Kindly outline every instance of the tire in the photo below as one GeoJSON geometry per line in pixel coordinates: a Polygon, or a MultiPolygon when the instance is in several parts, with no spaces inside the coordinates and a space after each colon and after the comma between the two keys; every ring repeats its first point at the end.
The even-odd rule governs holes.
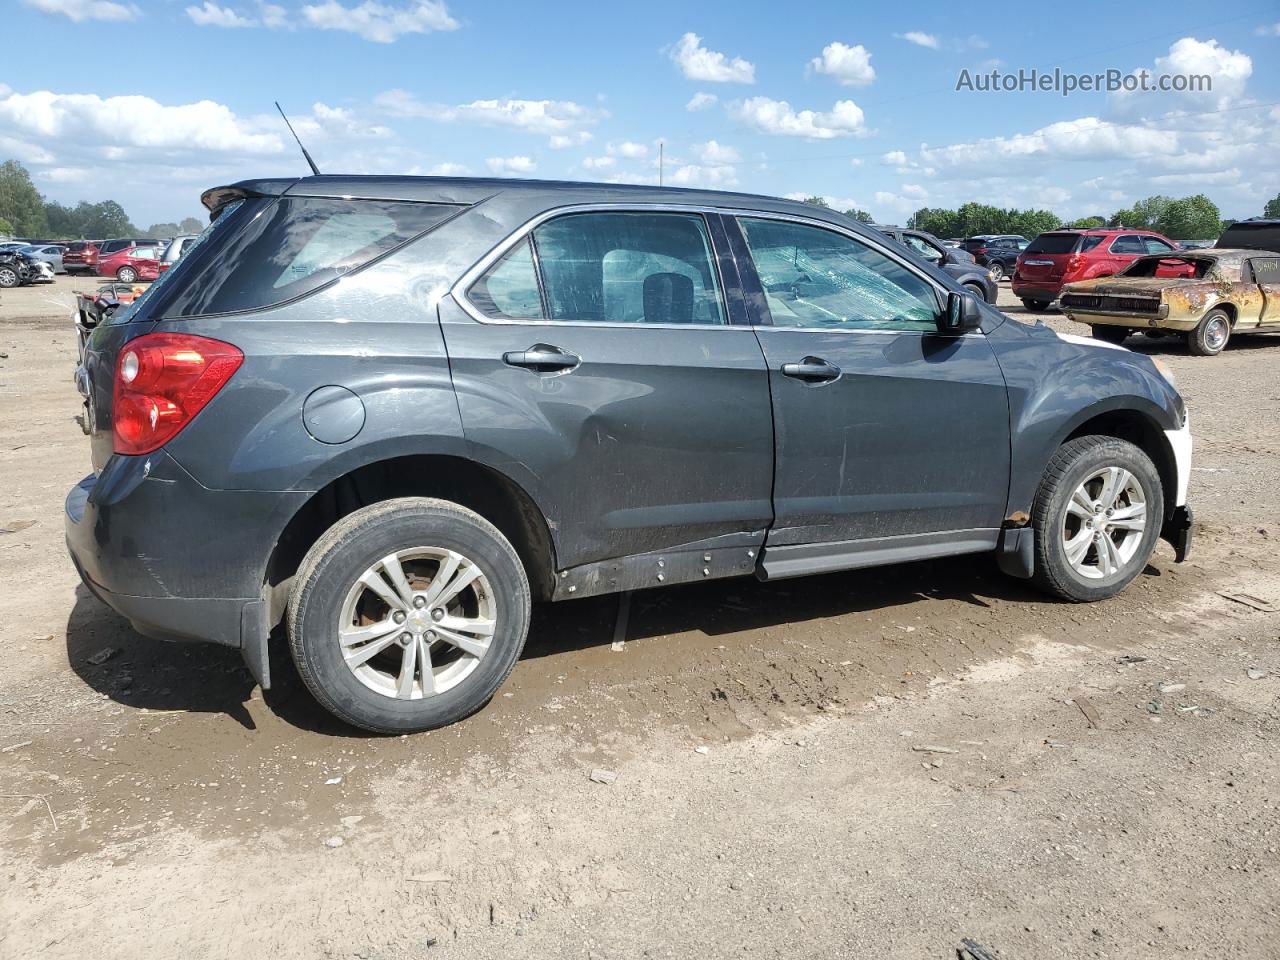
{"type": "Polygon", "coordinates": [[[1129,337],[1131,330],[1126,327],[1104,324],[1098,324],[1091,327],[1092,337],[1111,344],[1121,344],[1129,337]]]}
{"type": "Polygon", "coordinates": [[[1140,448],[1124,440],[1103,436],[1085,436],[1070,441],[1058,449],[1046,469],[1032,511],[1035,551],[1034,583],[1046,592],[1072,602],[1092,602],[1112,597],[1123,591],[1147,564],[1157,542],[1164,517],[1164,495],[1159,473],[1150,459],[1140,448]],[[1145,505],[1142,530],[1132,530],[1134,520],[1123,515],[1134,512],[1139,501],[1145,505]],[[1105,490],[1108,474],[1119,480],[1119,494],[1113,500],[1105,490]],[[1100,500],[1111,508],[1120,521],[1089,509],[1100,500]],[[1076,553],[1083,537],[1083,551],[1074,564],[1068,552],[1076,553]],[[1087,509],[1075,495],[1081,489],[1091,505],[1087,509]],[[1090,523],[1105,525],[1091,534],[1090,523]],[[1108,541],[1115,551],[1100,546],[1108,541]]]}
{"type": "Polygon", "coordinates": [[[116,276],[119,281],[126,283],[133,283],[137,281],[138,275],[134,269],[125,265],[118,270],[116,276]]]}
{"type": "Polygon", "coordinates": [[[1022,301],[1027,310],[1036,313],[1041,313],[1047,311],[1051,301],[1023,298],[1022,301]]]}
{"type": "Polygon", "coordinates": [[[1187,333],[1187,341],[1190,352],[1199,356],[1215,356],[1224,350],[1229,340],[1231,332],[1231,322],[1227,312],[1220,310],[1210,310],[1195,328],[1187,333]]]}
{"type": "Polygon", "coordinates": [[[987,268],[992,275],[993,281],[998,282],[1004,279],[1005,275],[1005,271],[1004,267],[1000,262],[992,260],[987,263],[987,268]]]}
{"type": "Polygon", "coordinates": [[[0,266],[0,288],[12,288],[18,286],[21,281],[18,273],[13,267],[6,265],[0,266]]]}
{"type": "Polygon", "coordinates": [[[287,623],[291,654],[303,681],[320,705],[342,720],[375,733],[400,734],[437,728],[460,720],[484,706],[511,671],[525,644],[532,600],[525,571],[517,553],[500,531],[478,514],[444,500],[403,497],[363,508],[339,521],[314,544],[298,569],[289,599],[287,623]],[[474,569],[480,574],[449,601],[442,621],[432,608],[431,591],[452,554],[465,562],[449,572],[451,585],[465,580],[474,569]],[[427,677],[418,664],[425,647],[432,662],[431,682],[440,692],[427,693],[427,677]],[[404,596],[403,590],[428,603],[422,607],[400,601],[398,608],[380,598],[404,596]],[[482,653],[468,653],[440,637],[446,632],[482,653]],[[402,573],[400,589],[385,565],[383,557],[392,561],[402,573]],[[371,620],[368,642],[354,642],[363,623],[371,620]],[[344,622],[353,640],[345,648],[338,631],[344,622]],[[372,575],[381,586],[380,592],[361,583],[372,575]],[[481,626],[488,620],[491,635],[485,646],[481,626]],[[348,666],[348,659],[363,655],[365,662],[348,666]]]}
{"type": "Polygon", "coordinates": [[[968,291],[980,302],[987,303],[985,290],[979,285],[974,283],[966,283],[962,285],[968,291]]]}

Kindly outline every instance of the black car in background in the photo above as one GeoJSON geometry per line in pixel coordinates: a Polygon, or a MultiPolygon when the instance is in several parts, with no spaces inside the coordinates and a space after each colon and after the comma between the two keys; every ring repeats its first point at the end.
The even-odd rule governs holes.
{"type": "Polygon", "coordinates": [[[1018,256],[1028,245],[1027,239],[1020,235],[978,235],[965,239],[960,247],[970,253],[979,265],[986,266],[991,272],[995,280],[999,281],[1011,273],[1018,256]]]}
{"type": "Polygon", "coordinates": [[[892,238],[933,265],[942,269],[989,304],[995,304],[999,288],[990,270],[978,265],[972,255],[960,248],[946,245],[942,240],[927,232],[888,225],[876,225],[876,229],[892,238]]]}
{"type": "Polygon", "coordinates": [[[1220,249],[1251,249],[1280,252],[1280,219],[1256,217],[1236,222],[1227,228],[1214,246],[1220,249]]]}

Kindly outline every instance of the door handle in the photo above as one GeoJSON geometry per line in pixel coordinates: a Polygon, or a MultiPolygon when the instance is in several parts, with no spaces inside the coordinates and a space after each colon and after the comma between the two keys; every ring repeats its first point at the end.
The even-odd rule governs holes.
{"type": "Polygon", "coordinates": [[[571,371],[581,363],[580,357],[567,352],[556,346],[538,343],[523,351],[511,351],[503,354],[503,362],[510,366],[526,368],[539,372],[571,371]]]}
{"type": "Polygon", "coordinates": [[[841,373],[840,368],[820,358],[810,356],[797,363],[784,363],[780,369],[784,376],[810,383],[825,383],[834,381],[840,377],[841,373]]]}

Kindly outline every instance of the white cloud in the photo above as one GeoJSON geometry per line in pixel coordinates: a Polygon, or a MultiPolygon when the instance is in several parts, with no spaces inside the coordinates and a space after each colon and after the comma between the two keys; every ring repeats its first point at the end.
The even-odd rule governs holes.
{"type": "Polygon", "coordinates": [[[486,160],[486,164],[492,172],[500,176],[527,174],[533,172],[536,168],[536,162],[528,156],[519,155],[510,157],[494,157],[486,160]]]}
{"type": "Polygon", "coordinates": [[[288,26],[287,10],[280,5],[269,3],[260,3],[259,8],[262,26],[271,29],[280,29],[288,26]]]}
{"type": "Polygon", "coordinates": [[[316,102],[313,106],[311,116],[292,120],[299,134],[309,137],[316,136],[322,139],[333,138],[389,138],[393,132],[386,126],[367,123],[357,114],[346,108],[330,106],[322,102],[316,102]]]}
{"type": "Polygon", "coordinates": [[[698,92],[686,103],[686,110],[692,112],[703,110],[711,107],[719,100],[716,95],[704,92],[698,92]]]}
{"type": "Polygon", "coordinates": [[[93,94],[58,94],[43,90],[28,94],[12,93],[0,99],[0,134],[33,138],[42,143],[57,140],[69,140],[101,150],[134,148],[214,151],[221,153],[273,154],[281,152],[284,146],[278,134],[260,132],[254,123],[236,116],[227,106],[208,100],[168,107],[146,96],[123,96],[103,98],[93,94]]]}
{"type": "Polygon", "coordinates": [[[137,19],[140,15],[139,9],[133,4],[124,4],[107,0],[23,0],[24,5],[48,14],[64,16],[75,22],[96,21],[129,21],[137,19]]]}
{"type": "Polygon", "coordinates": [[[809,110],[796,111],[785,101],[778,101],[763,97],[754,97],[736,105],[733,112],[738,119],[761,132],[774,135],[800,136],[815,139],[828,139],[846,136],[858,136],[867,134],[863,112],[853,100],[837,101],[830,112],[822,113],[809,110]]]}
{"type": "Polygon", "coordinates": [[[754,82],[754,65],[739,57],[729,58],[724,54],[701,47],[701,38],[693,32],[688,32],[669,50],[669,56],[679,67],[686,78],[702,82],[750,84],[754,82]]]}
{"type": "Polygon", "coordinates": [[[594,157],[585,157],[581,164],[586,168],[594,170],[612,168],[616,163],[616,159],[611,156],[598,156],[594,157]]]}
{"type": "Polygon", "coordinates": [[[1252,72],[1252,58],[1240,51],[1232,51],[1220,46],[1216,40],[1200,41],[1191,37],[1185,37],[1178,40],[1170,47],[1168,56],[1156,58],[1155,64],[1163,72],[1173,74],[1207,74],[1213,78],[1213,97],[1222,101],[1233,100],[1243,95],[1246,83],[1252,72]]]}
{"type": "Polygon", "coordinates": [[[741,162],[741,158],[737,150],[731,146],[723,145],[713,139],[697,147],[698,157],[701,164],[715,166],[736,164],[741,162]]]}
{"type": "Polygon", "coordinates": [[[1039,163],[1048,158],[1086,160],[1159,158],[1177,152],[1179,144],[1178,133],[1166,130],[1107,122],[1095,117],[1084,117],[1073,120],[1057,122],[1030,133],[985,139],[933,149],[921,146],[921,157],[929,165],[945,169],[987,167],[994,161],[1030,158],[1039,163]]]}
{"type": "Polygon", "coordinates": [[[735,169],[729,165],[683,164],[675,168],[665,179],[666,185],[691,187],[722,188],[735,186],[738,182],[735,169]]]}
{"type": "Polygon", "coordinates": [[[590,132],[583,130],[569,135],[559,134],[553,135],[548,139],[549,146],[553,149],[565,149],[570,147],[582,145],[592,140],[593,136],[590,132]]]}
{"type": "Polygon", "coordinates": [[[908,158],[905,152],[900,150],[886,152],[881,159],[883,164],[892,166],[901,167],[907,166],[909,162],[908,158]]]}
{"type": "MultiPolygon", "coordinates": [[[[822,195],[821,198],[827,203],[830,208],[841,212],[852,209],[865,209],[865,202],[854,198],[829,195],[822,195]]],[[[786,193],[784,198],[800,202],[807,201],[812,194],[800,192],[786,193]]]]}
{"type": "Polygon", "coordinates": [[[1262,37],[1280,37],[1280,22],[1270,24],[1262,25],[1254,29],[1254,35],[1262,37]]]}
{"type": "Polygon", "coordinates": [[[243,28],[254,27],[258,25],[256,20],[238,13],[230,7],[222,7],[210,0],[206,0],[201,6],[188,6],[185,11],[190,20],[200,26],[211,26],[223,28],[243,28]]]}
{"type": "Polygon", "coordinates": [[[909,31],[902,34],[894,34],[895,38],[902,39],[918,46],[936,50],[940,48],[940,42],[938,36],[918,31],[909,31]]]}
{"type": "Polygon", "coordinates": [[[435,165],[427,171],[428,175],[449,177],[464,176],[469,172],[467,167],[461,164],[450,162],[444,162],[435,165]]]}
{"type": "Polygon", "coordinates": [[[374,98],[375,106],[392,116],[428,118],[436,120],[473,122],[489,126],[506,126],[549,135],[568,135],[576,127],[596,123],[605,113],[569,101],[504,99],[478,100],[454,106],[421,101],[407,91],[395,89],[383,92],[374,98]]]}
{"type": "Polygon", "coordinates": [[[876,74],[870,63],[871,54],[861,45],[848,46],[840,42],[833,42],[822,49],[821,57],[812,58],[809,66],[814,72],[832,77],[843,85],[864,86],[873,82],[876,74]]]}
{"type": "Polygon", "coordinates": [[[631,141],[623,141],[619,142],[610,142],[606,148],[609,155],[631,159],[639,159],[648,155],[649,149],[647,145],[631,141]]]}
{"type": "Polygon", "coordinates": [[[406,34],[421,34],[458,29],[459,24],[449,13],[445,4],[439,0],[417,0],[403,7],[388,6],[375,0],[365,0],[357,6],[347,7],[336,0],[328,0],[322,3],[303,6],[301,12],[307,24],[315,28],[344,31],[354,33],[372,42],[391,43],[406,34]]]}

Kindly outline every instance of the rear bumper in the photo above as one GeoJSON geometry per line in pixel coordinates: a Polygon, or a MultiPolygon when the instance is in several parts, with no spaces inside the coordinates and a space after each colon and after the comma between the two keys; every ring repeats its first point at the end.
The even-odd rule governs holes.
{"type": "Polygon", "coordinates": [[[265,564],[286,515],[305,500],[306,494],[207,490],[162,452],[140,457],[113,457],[99,476],[89,475],[68,493],[65,503],[65,531],[69,554],[82,580],[93,594],[129,620],[140,633],[162,639],[209,642],[251,650],[262,643],[269,628],[262,584],[265,564]]]}
{"type": "Polygon", "coordinates": [[[1050,281],[1031,281],[1021,280],[1016,274],[1011,281],[1011,289],[1016,297],[1035,300],[1052,301],[1058,298],[1063,284],[1055,284],[1050,281]]]}

